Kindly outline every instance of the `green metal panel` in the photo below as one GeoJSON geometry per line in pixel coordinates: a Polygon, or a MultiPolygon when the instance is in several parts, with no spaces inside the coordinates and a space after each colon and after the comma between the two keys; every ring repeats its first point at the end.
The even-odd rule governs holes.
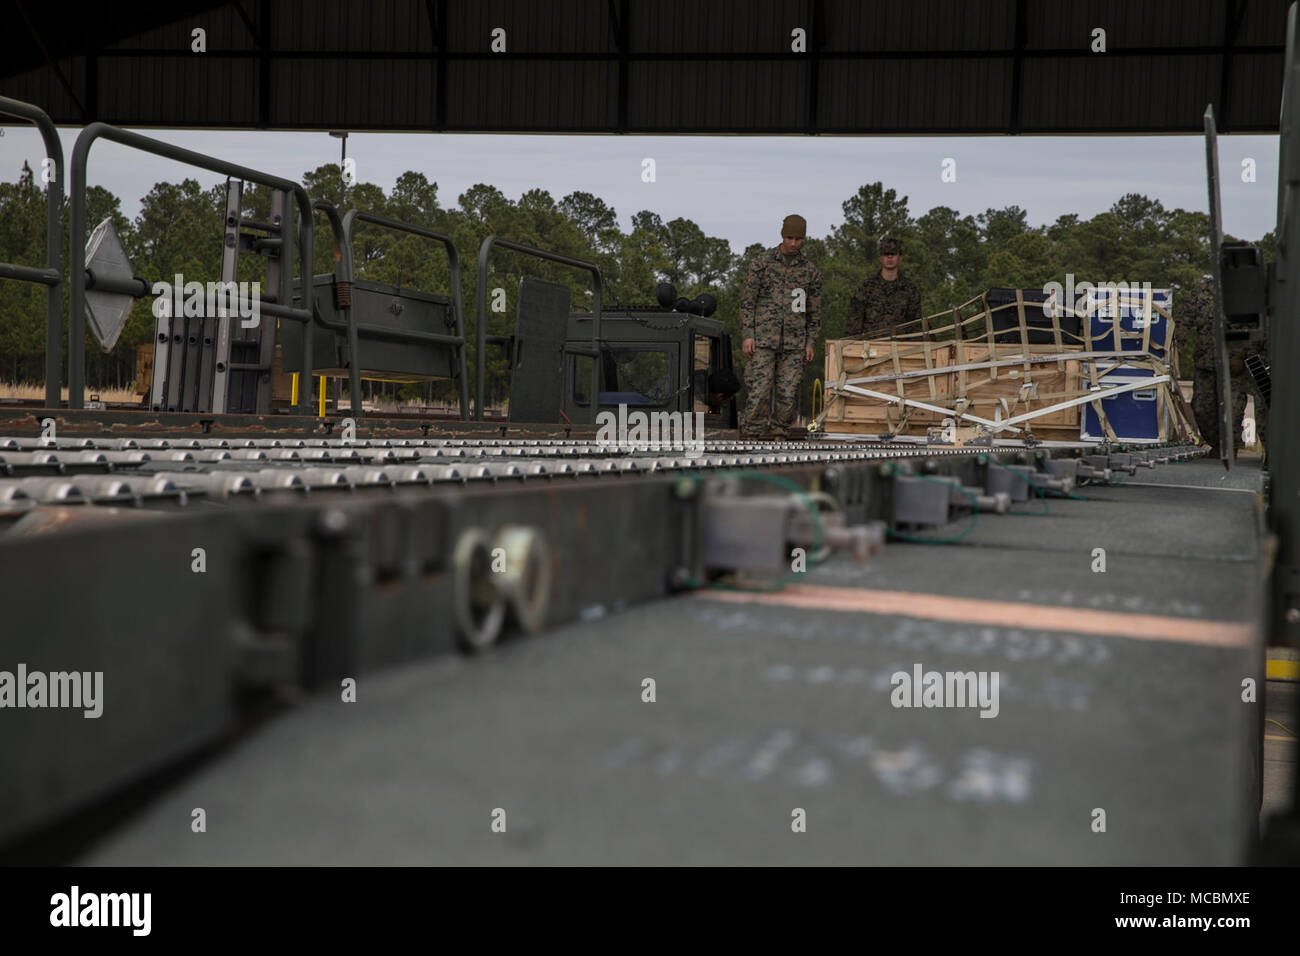
{"type": "MultiPolygon", "coordinates": [[[[419,332],[446,335],[455,333],[451,297],[359,279],[351,287],[352,316],[360,332],[358,343],[359,357],[358,366],[363,372],[378,375],[410,376],[414,378],[451,378],[456,367],[454,346],[442,343],[397,341],[383,337],[383,333],[419,332]]],[[[313,368],[316,373],[338,373],[352,365],[345,333],[317,326],[313,335],[313,368]]],[[[335,298],[335,279],[333,275],[318,275],[313,278],[313,302],[318,313],[331,321],[341,321],[335,298]]],[[[299,371],[302,329],[297,324],[281,323],[279,334],[284,353],[284,370],[290,372],[299,371]]],[[[300,302],[300,292],[295,291],[295,302],[300,302]]]]}

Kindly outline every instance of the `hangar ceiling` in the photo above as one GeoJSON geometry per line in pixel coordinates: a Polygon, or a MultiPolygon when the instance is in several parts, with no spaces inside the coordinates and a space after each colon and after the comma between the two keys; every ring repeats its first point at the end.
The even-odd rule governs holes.
{"type": "Polygon", "coordinates": [[[1213,102],[1221,132],[1277,132],[1288,0],[913,0],[885,3],[838,0],[332,0],[240,0],[230,3],[125,4],[81,15],[60,4],[5,0],[0,93],[41,106],[60,124],[301,129],[643,133],[857,134],[1201,132],[1204,106],[1213,102]],[[206,51],[192,50],[195,29],[205,30],[206,51]],[[1096,51],[1098,29],[1105,30],[1105,52],[1096,51]],[[793,50],[801,29],[806,49],[793,50]]]}

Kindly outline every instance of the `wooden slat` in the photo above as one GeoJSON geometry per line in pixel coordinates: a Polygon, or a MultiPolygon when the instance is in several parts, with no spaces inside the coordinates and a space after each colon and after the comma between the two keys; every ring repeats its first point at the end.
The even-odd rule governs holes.
{"type": "MultiPolygon", "coordinates": [[[[877,435],[888,431],[884,420],[872,421],[839,420],[833,421],[827,419],[823,424],[823,431],[829,433],[839,433],[861,435],[877,435]]],[[[1079,427],[1042,426],[1034,425],[1033,434],[1039,441],[1079,441],[1079,427]]],[[[940,423],[932,421],[926,424],[919,423],[915,416],[923,413],[918,411],[900,435],[924,437],[930,427],[936,427],[940,423]]]]}
{"type": "MultiPolygon", "coordinates": [[[[1002,397],[1022,412],[1046,406],[1067,397],[1075,397],[1083,393],[1079,361],[1064,361],[1065,369],[1060,372],[1050,365],[1032,366],[1028,378],[1020,368],[1004,369],[995,380],[989,373],[983,382],[975,381],[966,389],[965,394],[975,406],[975,413],[992,418],[992,406],[1002,397]],[[1026,380],[1036,383],[1039,397],[1022,403],[1019,399],[1020,388],[1026,380]],[[1057,398],[1045,398],[1049,393],[1057,398]]],[[[958,364],[1002,359],[1026,353],[1018,344],[1008,343],[996,346],[997,351],[991,358],[983,346],[965,346],[966,352],[958,364]]],[[[1077,406],[1054,412],[1032,422],[1032,430],[1037,434],[1041,426],[1079,427],[1079,411],[1077,406]]],[[[1027,354],[1052,354],[1055,345],[1027,346],[1027,354]]],[[[1079,349],[1066,347],[1066,352],[1079,349]]]]}

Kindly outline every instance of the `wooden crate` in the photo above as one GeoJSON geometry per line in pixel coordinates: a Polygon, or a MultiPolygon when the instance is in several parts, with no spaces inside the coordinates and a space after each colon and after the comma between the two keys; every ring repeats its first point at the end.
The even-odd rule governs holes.
{"type": "MultiPolygon", "coordinates": [[[[954,374],[954,399],[964,395],[972,403],[967,410],[988,419],[1009,418],[1050,406],[1082,394],[1084,388],[1080,360],[1064,360],[966,371],[954,374]],[[1023,391],[1026,381],[1033,385],[1033,395],[1023,391]]],[[[1060,354],[1054,345],[1022,346],[1018,344],[996,344],[990,349],[987,343],[961,345],[962,360],[956,364],[972,364],[1006,360],[1024,356],[1041,356],[1060,354]]],[[[1073,428],[1077,437],[1081,406],[1076,405],[1032,420],[1028,424],[1036,434],[1043,428],[1073,428]]],[[[1082,351],[1082,346],[1068,346],[1060,351],[1082,351]]]]}
{"type": "MultiPolygon", "coordinates": [[[[849,379],[934,369],[936,374],[863,385],[859,387],[945,407],[950,404],[951,376],[942,370],[951,363],[952,343],[897,343],[889,341],[828,340],[826,352],[826,382],[828,386],[839,382],[842,370],[849,379]]],[[[847,395],[832,397],[828,394],[827,422],[863,423],[876,432],[885,431],[889,423],[898,421],[905,410],[903,406],[863,396],[847,395]]],[[[927,427],[941,424],[942,416],[934,412],[913,408],[903,434],[924,434],[927,427]]]]}
{"type": "MultiPolygon", "coordinates": [[[[906,324],[895,340],[832,340],[827,342],[825,376],[827,408],[817,422],[826,433],[921,436],[950,417],[959,429],[969,429],[979,424],[961,416],[968,414],[992,422],[1017,418],[1087,395],[1089,362],[1068,355],[1090,350],[1053,322],[1042,344],[1017,341],[993,343],[988,298],[984,293],[955,308],[906,324]],[[912,410],[904,425],[900,420],[904,411],[899,402],[835,391],[841,380],[878,376],[879,382],[853,382],[857,387],[932,404],[945,411],[912,410]],[[904,379],[901,374],[919,370],[932,373],[904,379]],[[970,367],[1006,361],[997,368],[970,367]],[[1030,361],[1060,355],[1048,361],[1030,361]]],[[[1026,428],[1043,441],[1078,441],[1086,404],[1078,404],[1027,420],[998,434],[1007,439],[1023,438],[1026,428]]],[[[1175,343],[1169,340],[1169,364],[1119,357],[1121,366],[1143,368],[1162,376],[1177,367],[1175,343]]],[[[1184,403],[1174,402],[1178,434],[1190,434],[1191,427],[1184,403]]],[[[1174,401],[1173,393],[1163,387],[1158,395],[1161,402],[1174,401]]],[[[1093,341],[1094,350],[1105,350],[1106,343],[1093,341]]],[[[1042,327],[1033,331],[1042,340],[1042,327]]]]}
{"type": "MultiPolygon", "coordinates": [[[[986,342],[915,342],[829,340],[826,354],[827,412],[823,424],[823,431],[872,435],[892,431],[902,413],[899,404],[852,394],[831,396],[830,391],[845,371],[845,379],[933,369],[933,375],[863,384],[859,387],[953,409],[963,395],[970,401],[962,410],[989,420],[1006,419],[1058,403],[1082,393],[1081,361],[1073,359],[988,368],[953,371],[952,367],[1013,359],[1023,356],[1042,356],[1060,354],[1054,345],[1023,346],[1013,343],[990,345],[986,342]],[[1027,380],[1035,385],[1035,395],[1026,395],[1021,389],[1027,380]]],[[[1073,406],[1027,422],[1036,437],[1045,440],[1077,440],[1081,406],[1073,406]]],[[[914,408],[905,426],[897,434],[918,436],[943,423],[944,414],[914,408]]],[[[1000,437],[1012,438],[1021,433],[1008,431],[1000,437]]],[[[1060,351],[1081,351],[1081,346],[1070,346],[1060,351]]],[[[974,425],[968,420],[957,420],[962,427],[974,425]]]]}

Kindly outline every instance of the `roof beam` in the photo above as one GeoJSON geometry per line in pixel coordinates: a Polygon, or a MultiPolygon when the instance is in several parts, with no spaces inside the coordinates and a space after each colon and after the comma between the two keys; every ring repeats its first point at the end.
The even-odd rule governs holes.
{"type": "Polygon", "coordinates": [[[272,37],[271,0],[260,0],[259,14],[261,39],[258,43],[258,58],[259,64],[258,77],[259,85],[258,126],[264,129],[271,128],[271,43],[272,37]]]}
{"type": "Polygon", "coordinates": [[[1021,100],[1023,65],[1027,37],[1026,10],[1026,0],[1016,0],[1014,24],[1014,38],[1013,42],[1014,54],[1012,71],[1008,126],[1011,133],[1018,134],[1021,130],[1021,100]]]}
{"type": "Polygon", "coordinates": [[[81,99],[77,94],[72,84],[57,62],[50,53],[32,22],[21,0],[14,0],[14,5],[23,19],[34,43],[41,53],[47,65],[52,69],[79,112],[83,123],[89,123],[93,121],[81,99]]]}
{"type": "Polygon", "coordinates": [[[1233,46],[1238,36],[1245,8],[1245,0],[1224,0],[1225,13],[1224,34],[1220,63],[1220,88],[1217,115],[1219,132],[1226,134],[1231,132],[1231,119],[1229,105],[1233,59],[1233,46]]]}
{"type": "Polygon", "coordinates": [[[813,0],[808,40],[809,45],[807,55],[809,61],[807,110],[808,114],[807,131],[810,135],[815,135],[819,132],[818,123],[818,107],[820,96],[819,81],[822,46],[822,30],[824,22],[824,7],[823,0],[813,0]]]}

